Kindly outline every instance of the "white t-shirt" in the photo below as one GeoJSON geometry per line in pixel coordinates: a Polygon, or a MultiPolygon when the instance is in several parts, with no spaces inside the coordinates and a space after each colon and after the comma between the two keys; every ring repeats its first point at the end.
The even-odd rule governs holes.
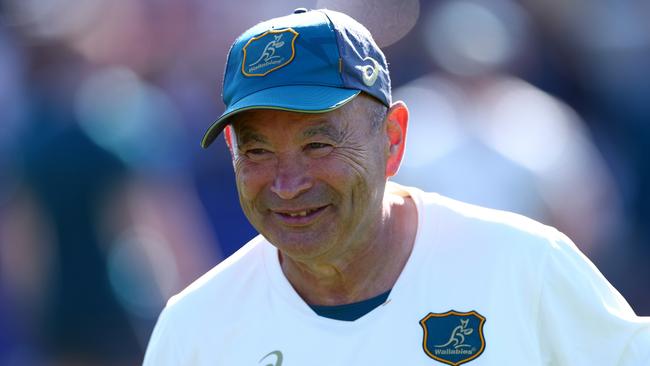
{"type": "Polygon", "coordinates": [[[161,314],[150,341],[144,361],[145,366],[191,365],[216,366],[422,365],[506,365],[650,365],[650,319],[636,316],[623,298],[566,236],[554,229],[518,215],[474,206],[415,189],[391,184],[391,189],[401,189],[412,197],[418,210],[418,229],[412,254],[385,303],[355,321],[341,321],[318,316],[298,295],[282,273],[275,247],[262,237],[258,236],[170,300],[161,314]]]}

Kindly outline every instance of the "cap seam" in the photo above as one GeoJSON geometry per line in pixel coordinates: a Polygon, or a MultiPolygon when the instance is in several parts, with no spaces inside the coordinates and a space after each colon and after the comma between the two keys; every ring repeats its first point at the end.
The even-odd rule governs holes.
{"type": "Polygon", "coordinates": [[[225,99],[225,93],[226,79],[228,72],[228,67],[231,60],[232,53],[235,45],[237,41],[235,41],[230,47],[226,57],[226,61],[224,70],[223,75],[222,85],[221,92],[221,98],[225,105],[226,104],[225,99]]]}
{"type": "Polygon", "coordinates": [[[338,30],[336,25],[325,11],[317,10],[321,13],[324,14],[328,22],[328,26],[331,26],[337,46],[338,56],[338,71],[339,71],[338,75],[341,81],[341,85],[346,85],[345,81],[343,78],[343,66],[341,50],[341,43],[339,37],[338,30]]]}

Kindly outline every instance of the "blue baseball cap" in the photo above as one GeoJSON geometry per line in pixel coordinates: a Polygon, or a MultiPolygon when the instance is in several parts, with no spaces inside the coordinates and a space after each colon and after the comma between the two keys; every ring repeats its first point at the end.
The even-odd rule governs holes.
{"type": "Polygon", "coordinates": [[[255,109],[270,109],[308,113],[322,113],[334,110],[344,105],[363,91],[376,98],[387,106],[391,106],[391,86],[387,63],[384,55],[364,26],[345,14],[329,10],[308,10],[301,8],[295,10],[293,14],[269,20],[252,27],[235,40],[228,55],[223,85],[223,100],[227,110],[208,128],[200,144],[206,149],[229,123],[229,117],[246,110],[255,109]]]}

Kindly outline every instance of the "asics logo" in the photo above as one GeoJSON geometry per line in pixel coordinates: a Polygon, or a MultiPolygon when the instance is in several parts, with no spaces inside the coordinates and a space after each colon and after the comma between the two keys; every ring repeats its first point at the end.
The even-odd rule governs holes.
{"type": "Polygon", "coordinates": [[[379,75],[379,71],[380,67],[379,63],[371,57],[365,57],[363,61],[371,61],[372,65],[355,66],[355,68],[361,71],[364,84],[370,87],[374,85],[379,75]]]}
{"type": "Polygon", "coordinates": [[[283,356],[281,351],[277,350],[271,352],[266,355],[261,359],[260,359],[259,363],[262,364],[263,360],[265,362],[263,366],[281,366],[283,361],[283,356]],[[276,360],[272,363],[265,363],[271,361],[273,361],[271,360],[276,360]]]}

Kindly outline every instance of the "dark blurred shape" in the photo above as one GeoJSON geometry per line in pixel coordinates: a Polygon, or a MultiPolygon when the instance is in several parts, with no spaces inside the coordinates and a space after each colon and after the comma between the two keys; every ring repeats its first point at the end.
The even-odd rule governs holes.
{"type": "MultiPolygon", "coordinates": [[[[49,291],[48,303],[43,305],[44,311],[43,322],[38,333],[46,354],[56,360],[84,360],[95,363],[101,361],[120,363],[136,359],[140,352],[133,332],[124,311],[115,299],[106,274],[106,262],[97,225],[97,205],[108,198],[111,191],[125,176],[126,170],[119,160],[94,144],[74,125],[70,125],[48,141],[28,144],[25,163],[25,185],[34,195],[45,215],[51,218],[55,236],[51,243],[57,247],[52,251],[57,268],[48,275],[48,281],[52,287],[49,291]]],[[[51,120],[57,113],[47,109],[40,110],[38,121],[46,116],[51,120]]],[[[36,135],[43,129],[35,126],[30,135],[36,135]]]]}
{"type": "MultiPolygon", "coordinates": [[[[25,335],[21,342],[46,364],[82,364],[105,365],[132,363],[139,358],[141,351],[125,312],[116,300],[106,274],[106,262],[98,218],[98,209],[126,177],[127,169],[116,157],[92,143],[78,127],[71,106],[72,94],[86,67],[84,62],[61,45],[40,48],[32,66],[28,124],[16,146],[21,168],[20,190],[12,198],[7,218],[13,220],[11,226],[4,228],[16,232],[3,238],[10,241],[3,244],[3,254],[13,259],[8,268],[3,269],[10,296],[8,302],[14,306],[15,329],[25,335]]],[[[18,355],[19,362],[31,362],[18,355]]]]}

